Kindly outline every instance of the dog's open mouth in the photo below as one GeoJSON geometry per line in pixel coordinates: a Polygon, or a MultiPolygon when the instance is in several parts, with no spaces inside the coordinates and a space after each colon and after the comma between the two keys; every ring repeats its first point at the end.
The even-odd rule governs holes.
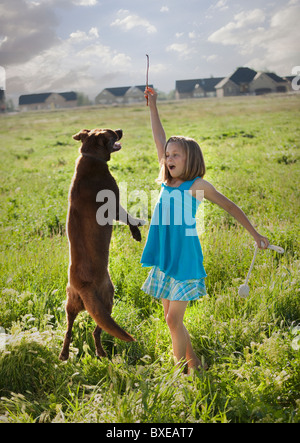
{"type": "Polygon", "coordinates": [[[122,147],[120,143],[115,143],[113,149],[114,152],[119,151],[122,147]]]}

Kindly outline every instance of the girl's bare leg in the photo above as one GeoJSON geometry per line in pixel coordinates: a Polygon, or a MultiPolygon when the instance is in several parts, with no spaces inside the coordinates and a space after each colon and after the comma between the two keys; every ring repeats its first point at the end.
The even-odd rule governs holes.
{"type": "Polygon", "coordinates": [[[163,303],[166,321],[168,325],[171,334],[174,356],[177,364],[185,360],[186,356],[187,342],[187,338],[184,325],[183,324],[183,319],[188,302],[174,301],[164,300],[163,298],[163,303]]]}
{"type": "Polygon", "coordinates": [[[174,355],[177,363],[184,361],[187,361],[188,367],[189,370],[193,368],[197,369],[198,367],[202,367],[201,360],[197,356],[194,351],[192,347],[191,340],[188,332],[183,323],[184,316],[188,302],[178,301],[171,301],[164,299],[162,299],[165,317],[167,323],[170,330],[172,341],[174,355]]]}

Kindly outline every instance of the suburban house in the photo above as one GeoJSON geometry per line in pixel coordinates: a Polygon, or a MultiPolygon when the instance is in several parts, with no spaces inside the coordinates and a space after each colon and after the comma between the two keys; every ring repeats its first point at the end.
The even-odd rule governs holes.
{"type": "Polygon", "coordinates": [[[68,108],[72,108],[77,106],[77,94],[74,92],[66,92],[64,93],[42,93],[38,94],[24,95],[20,96],[19,101],[19,107],[20,111],[25,111],[49,109],[68,108]]]}
{"type": "Polygon", "coordinates": [[[246,67],[239,67],[232,75],[227,77],[222,80],[215,86],[217,93],[217,97],[234,96],[249,94],[258,95],[269,93],[284,92],[288,92],[290,88],[289,82],[273,73],[258,72],[246,67]]]}
{"type": "Polygon", "coordinates": [[[4,113],[6,109],[5,100],[5,93],[4,89],[0,89],[0,113],[4,113]]]}
{"type": "Polygon", "coordinates": [[[101,93],[99,93],[95,99],[95,103],[98,104],[105,104],[109,105],[114,104],[122,104],[126,93],[130,88],[131,87],[116,87],[114,88],[108,88],[104,89],[101,93]]]}
{"type": "MultiPolygon", "coordinates": [[[[147,85],[139,85],[141,86],[106,88],[96,97],[95,102],[97,104],[107,105],[120,104],[126,104],[142,102],[145,100],[144,95],[144,91],[147,85]]],[[[153,88],[153,85],[149,85],[149,86],[153,88]]]]}
{"type": "MultiPolygon", "coordinates": [[[[145,92],[146,85],[139,85],[141,86],[136,86],[130,87],[128,91],[126,93],[124,99],[125,97],[125,103],[134,103],[143,102],[145,101],[144,90],[145,92]]],[[[149,87],[153,88],[153,85],[149,85],[149,87]]]]}
{"type": "Polygon", "coordinates": [[[260,95],[270,93],[274,93],[279,92],[283,93],[286,92],[290,89],[289,84],[287,80],[280,77],[273,73],[258,72],[252,81],[250,85],[250,93],[254,93],[256,95],[260,95]]]}
{"type": "Polygon", "coordinates": [[[249,68],[245,67],[240,67],[230,76],[227,77],[222,80],[216,85],[217,97],[234,96],[248,94],[250,91],[250,84],[254,78],[256,76],[257,72],[249,68]]]}
{"type": "Polygon", "coordinates": [[[198,98],[209,97],[216,97],[216,91],[215,86],[224,78],[216,78],[212,77],[210,78],[199,79],[187,80],[182,80],[176,81],[176,99],[198,98]]]}

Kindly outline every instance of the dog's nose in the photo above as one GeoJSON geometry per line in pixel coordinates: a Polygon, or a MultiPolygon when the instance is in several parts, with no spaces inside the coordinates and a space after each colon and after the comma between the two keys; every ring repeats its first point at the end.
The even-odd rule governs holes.
{"type": "Polygon", "coordinates": [[[115,131],[116,135],[117,133],[118,139],[119,140],[122,138],[123,134],[123,133],[122,129],[118,129],[116,130],[115,131]]]}

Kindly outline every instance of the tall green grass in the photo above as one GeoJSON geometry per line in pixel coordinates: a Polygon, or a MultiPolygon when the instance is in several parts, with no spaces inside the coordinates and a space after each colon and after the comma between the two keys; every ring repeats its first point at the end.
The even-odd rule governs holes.
{"type": "Polygon", "coordinates": [[[64,310],[68,260],[68,247],[65,231],[68,190],[79,145],[72,140],[72,134],[85,127],[121,127],[124,131],[123,149],[112,157],[110,167],[118,182],[127,182],[128,194],[136,189],[146,191],[150,202],[151,191],[158,189],[155,183],[158,167],[150,129],[148,109],[142,105],[123,108],[92,108],[1,116],[0,247],[1,260],[0,327],[7,333],[1,341],[0,360],[0,421],[7,422],[250,422],[300,422],[300,318],[299,171],[300,159],[299,96],[270,96],[164,103],[159,106],[167,135],[178,134],[194,137],[201,143],[207,166],[207,179],[242,208],[257,227],[273,243],[286,248],[283,257],[271,251],[259,252],[250,281],[250,298],[243,300],[236,294],[247,273],[253,254],[253,240],[235,221],[217,206],[204,201],[205,231],[201,235],[207,274],[208,296],[188,306],[185,322],[195,349],[210,364],[207,373],[188,376],[174,368],[171,343],[161,305],[139,290],[148,272],[139,263],[149,224],[142,228],[142,244],[134,243],[126,226],[114,226],[110,255],[110,271],[115,287],[114,318],[138,340],[132,344],[124,343],[104,333],[102,338],[109,357],[101,360],[96,359],[92,334],[94,323],[86,313],[80,314],[75,325],[69,362],[60,362],[58,358],[66,325],[64,310]]]}

